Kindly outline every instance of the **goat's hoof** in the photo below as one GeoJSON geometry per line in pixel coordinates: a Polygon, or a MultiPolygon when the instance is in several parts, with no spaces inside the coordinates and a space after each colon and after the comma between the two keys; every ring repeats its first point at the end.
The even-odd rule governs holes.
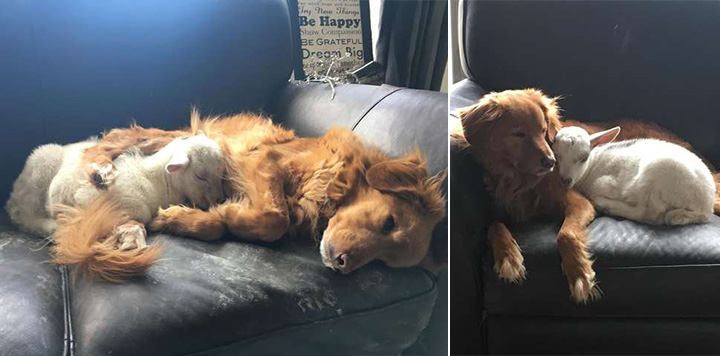
{"type": "Polygon", "coordinates": [[[126,251],[147,248],[146,237],[146,232],[143,226],[135,224],[127,224],[116,227],[118,238],[119,250],[126,251]]]}
{"type": "Polygon", "coordinates": [[[107,164],[103,166],[100,166],[96,164],[92,164],[93,172],[91,176],[94,185],[101,189],[105,189],[111,185],[114,181],[116,177],[116,173],[115,168],[112,164],[107,164]]]}

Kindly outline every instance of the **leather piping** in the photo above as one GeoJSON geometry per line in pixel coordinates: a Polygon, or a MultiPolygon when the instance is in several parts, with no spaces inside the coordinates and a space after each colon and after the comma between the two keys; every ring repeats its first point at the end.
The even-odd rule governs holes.
{"type": "Polygon", "coordinates": [[[70,280],[67,266],[60,266],[58,267],[61,277],[61,287],[63,291],[63,305],[64,325],[63,348],[63,356],[74,356],[74,340],[73,338],[70,301],[70,286],[69,280],[70,280]]]}
{"type": "MultiPolygon", "coordinates": [[[[386,98],[396,92],[402,90],[402,88],[396,87],[391,87],[390,91],[374,102],[369,105],[362,113],[354,123],[351,128],[352,131],[356,130],[355,129],[359,124],[366,116],[370,111],[386,98]]],[[[386,87],[390,87],[391,86],[384,86],[386,87]]]]}

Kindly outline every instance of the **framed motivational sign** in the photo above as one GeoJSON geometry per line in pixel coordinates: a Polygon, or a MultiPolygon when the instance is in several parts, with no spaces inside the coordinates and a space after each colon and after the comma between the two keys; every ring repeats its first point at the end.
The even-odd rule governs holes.
{"type": "Polygon", "coordinates": [[[372,43],[370,29],[369,7],[367,0],[293,0],[291,12],[298,14],[293,20],[296,30],[296,44],[295,79],[305,79],[307,74],[324,71],[332,63],[333,71],[349,71],[372,61],[372,43]]]}

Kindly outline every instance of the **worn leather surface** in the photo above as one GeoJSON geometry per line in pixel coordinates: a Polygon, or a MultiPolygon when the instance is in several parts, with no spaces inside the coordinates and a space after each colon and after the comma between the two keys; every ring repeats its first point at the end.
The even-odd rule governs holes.
{"type": "Polygon", "coordinates": [[[488,354],[498,355],[543,354],[557,355],[561,354],[576,355],[714,355],[720,348],[720,340],[717,336],[720,331],[720,318],[665,318],[603,317],[593,318],[581,317],[575,318],[495,316],[488,316],[488,354]]]}
{"type": "Polygon", "coordinates": [[[430,173],[434,174],[447,169],[448,164],[447,155],[447,143],[448,137],[446,120],[447,116],[447,94],[420,90],[402,89],[388,96],[377,104],[355,127],[354,132],[366,141],[379,147],[385,152],[395,155],[411,153],[415,144],[428,160],[428,169],[430,173]]]}
{"type": "Polygon", "coordinates": [[[329,128],[334,126],[352,129],[381,101],[386,97],[393,94],[400,89],[390,86],[380,86],[335,84],[335,97],[329,84],[314,82],[301,82],[297,81],[286,84],[274,99],[269,109],[274,118],[285,126],[294,129],[299,136],[308,137],[314,137],[322,135],[329,128]]]}
{"type": "Polygon", "coordinates": [[[590,225],[588,246],[596,261],[594,266],[603,294],[600,300],[584,306],[571,303],[565,278],[561,273],[556,241],[559,223],[532,223],[510,229],[524,254],[528,274],[527,279],[522,285],[510,285],[497,279],[492,271],[491,258],[488,250],[484,260],[485,304],[488,313],[506,315],[579,316],[622,316],[645,317],[671,316],[678,317],[720,317],[720,296],[716,281],[720,274],[720,217],[714,216],[709,224],[680,227],[653,227],[629,221],[606,217],[599,218],[590,225]]]}
{"type": "Polygon", "coordinates": [[[616,1],[580,1],[558,2],[532,1],[464,1],[462,40],[465,52],[466,75],[488,91],[534,87],[540,88],[550,94],[564,96],[560,103],[566,117],[582,121],[601,121],[625,117],[655,122],[668,128],[689,142],[716,165],[720,164],[720,148],[717,144],[717,133],[720,129],[716,108],[717,84],[720,79],[720,67],[716,64],[720,51],[720,42],[714,40],[713,34],[720,32],[720,6],[715,2],[664,1],[660,2],[616,1]]]}
{"type": "Polygon", "coordinates": [[[26,355],[30,356],[61,355],[64,347],[64,331],[63,296],[60,273],[57,267],[49,263],[48,249],[42,240],[17,231],[11,226],[4,215],[0,217],[0,355],[26,355]]]}
{"type": "Polygon", "coordinates": [[[185,238],[161,236],[166,247],[162,259],[149,270],[146,277],[121,285],[79,279],[72,288],[72,309],[78,355],[166,355],[235,350],[256,350],[254,343],[274,344],[272,350],[304,354],[323,349],[335,354],[389,354],[409,346],[427,322],[437,291],[433,278],[421,269],[389,269],[378,264],[369,265],[346,277],[322,266],[315,243],[302,237],[285,239],[274,245],[260,245],[232,242],[208,243],[185,238]],[[291,340],[307,339],[308,345],[298,345],[291,340]],[[311,328],[314,332],[300,332],[311,328]]]}
{"type": "Polygon", "coordinates": [[[0,204],[4,205],[12,184],[32,148],[48,142],[67,143],[79,141],[113,127],[127,126],[134,120],[141,125],[170,129],[188,125],[191,106],[196,105],[206,114],[222,114],[261,109],[288,79],[293,65],[290,24],[286,0],[241,1],[229,0],[208,1],[200,0],[171,1],[111,0],[100,3],[91,1],[4,1],[0,3],[0,79],[0,120],[3,124],[0,141],[2,171],[0,175],[0,204]]]}

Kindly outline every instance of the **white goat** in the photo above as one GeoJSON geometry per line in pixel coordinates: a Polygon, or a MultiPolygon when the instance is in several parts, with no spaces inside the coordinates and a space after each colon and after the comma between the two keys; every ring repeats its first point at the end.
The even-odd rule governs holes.
{"type": "MultiPolygon", "coordinates": [[[[196,136],[177,138],[153,155],[145,157],[139,151],[127,152],[116,159],[117,178],[107,192],[131,219],[144,224],[150,221],[159,208],[188,201],[200,207],[207,207],[223,197],[222,185],[223,161],[221,150],[215,142],[201,134],[196,136]]],[[[96,145],[95,139],[82,142],[63,146],[51,144],[40,146],[30,155],[23,170],[15,183],[6,207],[12,220],[26,231],[42,236],[52,235],[56,228],[56,205],[83,207],[104,192],[88,183],[82,165],[82,155],[85,149],[96,145]]]]}
{"type": "Polygon", "coordinates": [[[558,163],[560,177],[565,185],[576,190],[591,200],[597,209],[605,213],[653,225],[681,225],[707,222],[712,213],[716,194],[715,183],[710,171],[698,156],[676,144],[653,139],[640,139],[611,143],[620,132],[620,126],[590,135],[580,127],[565,127],[558,132],[552,147],[558,163]]]}

